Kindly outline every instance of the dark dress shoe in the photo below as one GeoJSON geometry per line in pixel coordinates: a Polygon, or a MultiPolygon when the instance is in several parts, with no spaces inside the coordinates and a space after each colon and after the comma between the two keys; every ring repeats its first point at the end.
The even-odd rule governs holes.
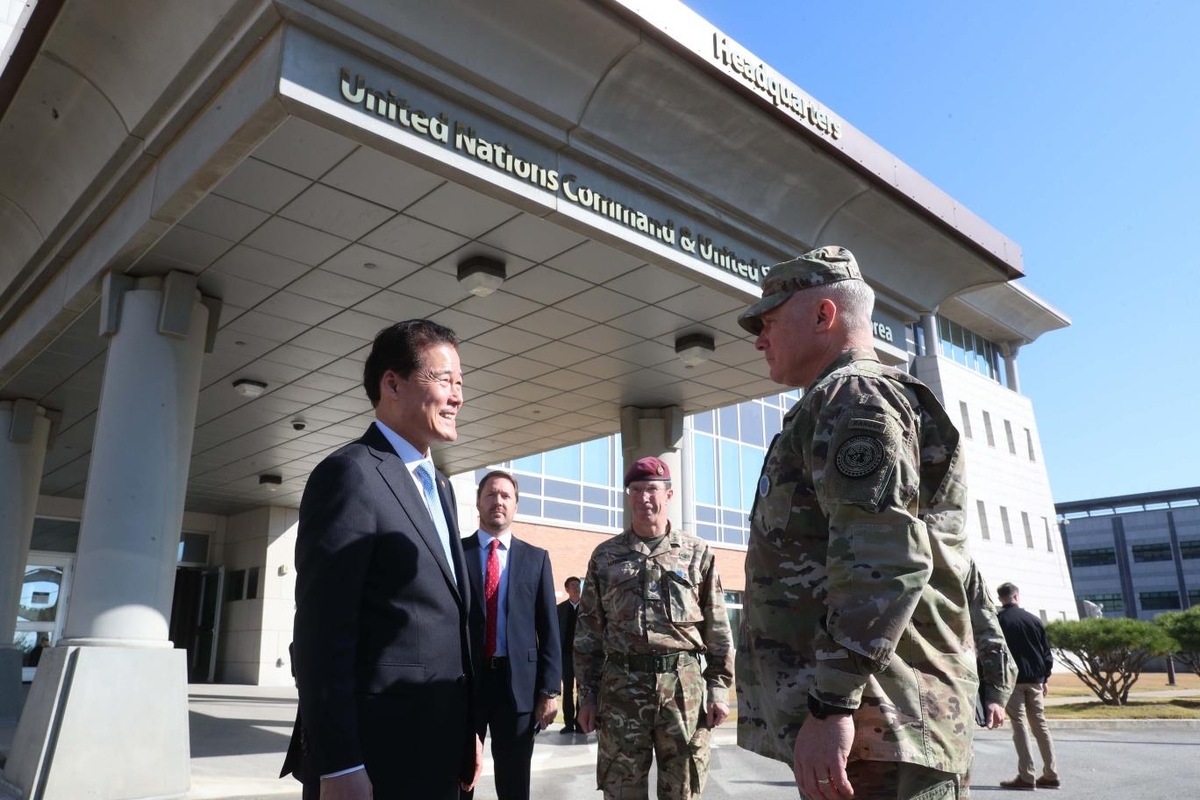
{"type": "Polygon", "coordinates": [[[1036,780],[1036,786],[1039,788],[1056,789],[1060,788],[1061,784],[1060,780],[1056,778],[1047,778],[1043,777],[1036,780]]]}
{"type": "Polygon", "coordinates": [[[1004,789],[1013,790],[1025,790],[1032,791],[1036,789],[1036,783],[1019,777],[1012,780],[999,782],[999,786],[1004,789]]]}
{"type": "Polygon", "coordinates": [[[558,732],[561,734],[573,734],[577,732],[577,729],[571,726],[565,726],[558,732]]]}

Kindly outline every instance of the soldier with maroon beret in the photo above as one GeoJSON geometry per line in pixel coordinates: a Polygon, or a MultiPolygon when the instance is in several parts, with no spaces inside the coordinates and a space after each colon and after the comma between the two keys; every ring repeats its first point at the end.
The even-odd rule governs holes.
{"type": "Polygon", "coordinates": [[[666,513],[672,494],[669,467],[658,458],[648,457],[634,462],[623,479],[632,509],[631,525],[622,533],[599,544],[590,558],[580,604],[574,643],[575,670],[579,688],[579,726],[586,733],[599,729],[597,781],[606,798],[648,798],[648,773],[653,757],[658,763],[658,797],[664,800],[692,800],[700,797],[708,772],[710,731],[729,715],[727,696],[733,677],[733,648],[723,591],[711,549],[703,540],[672,528],[666,513]]]}

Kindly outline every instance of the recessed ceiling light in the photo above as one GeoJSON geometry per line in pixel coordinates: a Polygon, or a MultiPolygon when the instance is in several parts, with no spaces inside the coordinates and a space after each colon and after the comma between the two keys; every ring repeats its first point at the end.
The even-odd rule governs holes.
{"type": "Polygon", "coordinates": [[[244,397],[253,398],[261,396],[267,387],[265,382],[247,378],[241,378],[236,380],[232,383],[235,392],[244,397]]]}
{"type": "Polygon", "coordinates": [[[485,256],[474,256],[466,259],[457,265],[457,281],[472,294],[476,296],[483,297],[490,295],[502,284],[506,277],[506,270],[504,262],[485,256]]]}
{"type": "Polygon", "coordinates": [[[282,479],[281,475],[273,474],[262,474],[258,476],[258,482],[260,486],[265,488],[269,491],[275,491],[282,485],[282,479]]]}
{"type": "Polygon", "coordinates": [[[695,367],[707,361],[714,352],[714,341],[711,335],[700,333],[691,333],[678,338],[675,343],[675,350],[677,355],[687,368],[695,367]]]}

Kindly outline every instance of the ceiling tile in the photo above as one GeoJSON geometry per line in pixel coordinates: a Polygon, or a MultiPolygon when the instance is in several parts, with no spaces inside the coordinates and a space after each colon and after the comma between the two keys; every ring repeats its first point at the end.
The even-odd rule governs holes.
{"type": "Polygon", "coordinates": [[[361,240],[364,244],[421,264],[427,264],[464,245],[468,241],[464,237],[413,218],[401,215],[385,223],[361,240]]]}
{"type": "Polygon", "coordinates": [[[397,321],[420,318],[425,318],[439,310],[440,306],[407,295],[385,290],[371,296],[354,306],[353,310],[391,321],[397,321]]]}
{"type": "Polygon", "coordinates": [[[505,355],[518,354],[550,342],[548,338],[509,327],[494,329],[472,339],[473,343],[496,350],[505,355]]]}
{"type": "Polygon", "coordinates": [[[596,241],[585,242],[555,257],[546,263],[550,266],[596,284],[605,283],[617,277],[640,267],[645,263],[643,259],[623,253],[596,241]]]}
{"type": "Polygon", "coordinates": [[[555,224],[529,214],[524,213],[480,237],[480,241],[535,262],[542,262],[586,241],[586,237],[555,224]]]}
{"type": "Polygon", "coordinates": [[[580,318],[576,316],[554,308],[545,308],[514,321],[512,325],[519,328],[555,339],[568,336],[592,325],[590,320],[580,318]]]}
{"type": "Polygon", "coordinates": [[[257,310],[287,319],[312,325],[317,324],[341,312],[342,308],[334,305],[287,291],[280,291],[258,304],[257,310]]]}
{"type": "Polygon", "coordinates": [[[348,310],[335,317],[322,323],[321,328],[369,341],[373,341],[377,334],[384,328],[394,324],[390,321],[382,318],[352,310],[348,310]]]}
{"type": "Polygon", "coordinates": [[[608,324],[616,328],[648,338],[654,338],[680,330],[691,324],[690,320],[670,312],[648,306],[631,313],[610,321],[608,324]]]}
{"type": "Polygon", "coordinates": [[[279,212],[280,216],[354,242],[396,214],[395,211],[321,184],[314,184],[279,212]]]}
{"type": "Polygon", "coordinates": [[[471,395],[481,394],[498,390],[518,382],[519,378],[481,369],[473,369],[464,376],[464,383],[471,395]]]}
{"type": "Polygon", "coordinates": [[[443,183],[444,179],[370,148],[361,147],[322,178],[322,182],[397,211],[401,210],[443,183]]]}
{"type": "Polygon", "coordinates": [[[712,356],[712,360],[731,366],[739,365],[763,360],[762,355],[756,351],[753,343],[748,340],[733,340],[717,346],[712,356]]]}
{"type": "Polygon", "coordinates": [[[589,284],[579,279],[544,266],[538,265],[505,281],[504,285],[505,291],[548,306],[591,288],[589,284]]]}
{"type": "Polygon", "coordinates": [[[458,349],[461,364],[472,369],[488,368],[506,358],[508,354],[496,349],[486,347],[474,342],[461,342],[458,349]]]}
{"type": "Polygon", "coordinates": [[[243,245],[237,245],[214,262],[209,269],[277,288],[282,288],[309,271],[312,267],[286,258],[243,245]]]}
{"type": "Polygon", "coordinates": [[[593,376],[587,375],[568,369],[558,369],[537,377],[536,382],[560,391],[567,391],[588,385],[597,379],[593,376]]]}
{"type": "MultiPolygon", "coordinates": [[[[287,341],[307,330],[307,325],[260,312],[256,310],[247,312],[228,325],[222,332],[247,333],[266,340],[278,343],[287,341]]],[[[244,337],[234,337],[238,341],[245,341],[244,337]]]]}
{"type": "Polygon", "coordinates": [[[244,244],[314,267],[351,243],[349,241],[301,224],[278,217],[274,217],[261,226],[245,240],[244,244]]]}
{"type": "MultiPolygon", "coordinates": [[[[575,365],[574,369],[584,374],[594,376],[599,380],[605,380],[636,371],[638,367],[632,363],[623,361],[607,356],[599,356],[575,365]]],[[[590,393],[589,396],[596,396],[590,393]]]]}
{"type": "Polygon", "coordinates": [[[202,291],[206,295],[219,298],[236,307],[251,308],[257,305],[275,292],[274,288],[223,273],[207,271],[199,276],[198,283],[202,291]]]}
{"type": "Polygon", "coordinates": [[[588,349],[598,353],[607,353],[627,347],[642,341],[642,337],[604,325],[599,325],[584,330],[564,339],[567,343],[588,349]]]}
{"type": "Polygon", "coordinates": [[[389,287],[391,290],[447,307],[468,296],[468,292],[460,285],[455,277],[446,273],[429,268],[423,268],[389,287]]]}
{"type": "Polygon", "coordinates": [[[379,287],[387,287],[419,269],[421,265],[360,244],[353,244],[333,256],[320,265],[321,269],[348,277],[379,287]]]}
{"type": "Polygon", "coordinates": [[[553,341],[545,345],[535,348],[523,354],[527,357],[562,369],[595,357],[595,353],[560,341],[553,341]]]}
{"type": "Polygon", "coordinates": [[[186,227],[199,230],[235,242],[240,241],[269,217],[268,213],[215,194],[208,194],[178,223],[186,227]]]}
{"type": "Polygon", "coordinates": [[[755,337],[750,334],[737,323],[738,314],[749,304],[741,306],[732,313],[718,315],[704,320],[705,326],[721,332],[734,339],[742,339],[753,343],[755,337]]]}
{"type": "Polygon", "coordinates": [[[359,385],[361,381],[349,379],[320,372],[313,372],[298,378],[295,382],[296,386],[314,389],[324,392],[336,394],[343,393],[359,385]]]}
{"type": "Polygon", "coordinates": [[[151,253],[201,268],[207,267],[235,245],[232,241],[200,231],[175,225],[154,244],[151,253]]]}
{"type": "Polygon", "coordinates": [[[257,147],[253,154],[254,157],[290,171],[314,179],[319,178],[354,150],[358,145],[338,134],[293,116],[288,118],[269,138],[257,147]]]}
{"type": "Polygon", "coordinates": [[[632,297],[601,287],[593,287],[581,293],[557,303],[557,307],[567,312],[598,322],[605,322],[644,307],[644,303],[632,297]]]}
{"type": "Polygon", "coordinates": [[[491,367],[492,370],[504,374],[508,374],[521,379],[531,379],[547,373],[553,370],[552,366],[521,357],[515,356],[501,361],[491,367]]]}
{"type": "Polygon", "coordinates": [[[362,339],[322,328],[313,328],[302,334],[291,341],[293,345],[336,356],[345,356],[370,343],[362,339]]]}
{"type": "Polygon", "coordinates": [[[247,158],[213,190],[217,194],[270,213],[275,213],[311,184],[308,179],[253,158],[247,158]]]}
{"type": "Polygon", "coordinates": [[[294,293],[337,305],[346,308],[352,306],[377,293],[379,288],[355,280],[321,270],[314,270],[290,285],[289,290],[294,293]]]}
{"type": "Polygon", "coordinates": [[[740,299],[723,294],[705,286],[697,286],[692,289],[656,302],[658,306],[694,320],[703,320],[715,316],[727,314],[736,319],[736,314],[745,308],[746,304],[740,299]]]}
{"type": "Polygon", "coordinates": [[[464,313],[501,323],[509,323],[545,307],[542,305],[503,291],[497,291],[486,297],[469,296],[464,300],[454,305],[454,309],[464,313]]]}
{"type": "Polygon", "coordinates": [[[611,356],[646,367],[650,367],[674,360],[677,358],[674,350],[652,341],[644,341],[629,347],[610,353],[611,356]]]}
{"type": "Polygon", "coordinates": [[[348,358],[342,358],[325,365],[321,370],[327,373],[361,382],[363,378],[363,362],[348,358]]]}
{"type": "Polygon", "coordinates": [[[606,283],[606,287],[638,299],[648,302],[655,303],[677,294],[681,294],[695,287],[696,283],[692,280],[676,275],[661,268],[650,265],[646,265],[606,283]]]}
{"type": "Polygon", "coordinates": [[[743,386],[758,381],[757,377],[738,369],[727,367],[726,369],[712,372],[694,379],[697,382],[716,389],[731,390],[739,389],[743,386]]]}
{"type": "Polygon", "coordinates": [[[334,393],[305,387],[295,384],[283,386],[271,393],[272,396],[294,401],[306,406],[316,404],[328,399],[334,393]]]}
{"type": "Polygon", "coordinates": [[[282,345],[265,356],[263,360],[279,363],[290,366],[315,370],[328,365],[331,361],[335,360],[336,356],[291,345],[282,345]]]}
{"type": "Polygon", "coordinates": [[[477,318],[453,309],[445,309],[429,316],[430,319],[455,331],[460,340],[471,339],[483,333],[496,327],[495,323],[477,318]]]}
{"type": "Polygon", "coordinates": [[[476,238],[520,213],[518,209],[458,184],[447,182],[405,209],[407,215],[455,232],[472,239],[476,238]]]}

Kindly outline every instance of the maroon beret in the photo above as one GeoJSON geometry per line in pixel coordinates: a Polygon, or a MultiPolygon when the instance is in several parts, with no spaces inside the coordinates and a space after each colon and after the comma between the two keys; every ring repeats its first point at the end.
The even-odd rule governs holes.
{"type": "Polygon", "coordinates": [[[627,488],[632,482],[650,480],[671,481],[670,472],[666,463],[655,457],[645,457],[637,461],[629,468],[624,477],[624,484],[627,488]]]}

